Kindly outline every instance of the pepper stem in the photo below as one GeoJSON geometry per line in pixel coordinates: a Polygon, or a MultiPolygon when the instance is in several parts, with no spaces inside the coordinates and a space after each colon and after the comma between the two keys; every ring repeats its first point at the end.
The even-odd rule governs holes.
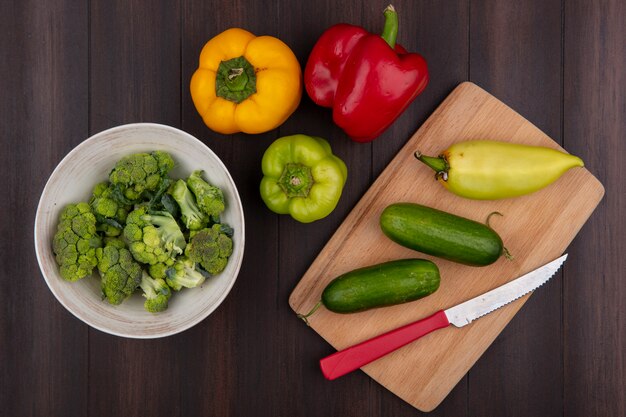
{"type": "Polygon", "coordinates": [[[243,68],[231,68],[228,73],[228,77],[227,77],[229,81],[234,81],[232,80],[243,74],[244,70],[243,68]]]}
{"type": "Polygon", "coordinates": [[[316,312],[318,308],[322,305],[322,301],[320,300],[308,313],[304,314],[297,314],[297,317],[303,320],[307,325],[308,326],[310,326],[310,323],[308,321],[308,317],[309,317],[316,312]]]}
{"type": "Polygon", "coordinates": [[[394,7],[390,3],[386,8],[383,13],[385,18],[385,22],[382,34],[381,36],[385,41],[392,49],[395,48],[396,41],[398,32],[398,17],[394,7]]]}
{"type": "Polygon", "coordinates": [[[285,166],[281,176],[278,181],[278,184],[286,195],[290,198],[299,197],[307,197],[314,183],[312,173],[310,168],[298,163],[287,163],[285,166]]]}
{"type": "Polygon", "coordinates": [[[242,55],[241,57],[233,58],[229,60],[220,62],[216,75],[215,87],[217,96],[236,103],[240,103],[256,92],[256,77],[254,68],[242,55]]]}
{"type": "Polygon", "coordinates": [[[436,177],[439,178],[441,177],[444,181],[447,180],[449,166],[446,160],[443,156],[437,157],[432,157],[424,155],[418,150],[414,154],[415,158],[422,162],[432,169],[436,172],[436,177]]]}

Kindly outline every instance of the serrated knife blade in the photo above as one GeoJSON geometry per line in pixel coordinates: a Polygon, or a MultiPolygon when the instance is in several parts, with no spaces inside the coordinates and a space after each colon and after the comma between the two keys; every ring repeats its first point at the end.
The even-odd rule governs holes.
{"type": "Polygon", "coordinates": [[[483,316],[531,292],[549,280],[556,273],[567,258],[566,254],[557,259],[503,285],[446,310],[441,310],[426,318],[391,331],[335,353],[320,360],[320,366],[325,377],[330,380],[334,379],[353,371],[435,330],[447,327],[451,324],[457,327],[462,327],[483,316]]]}
{"type": "Polygon", "coordinates": [[[567,253],[559,258],[512,281],[467,301],[450,308],[444,311],[450,324],[452,324],[457,327],[462,327],[483,316],[533,291],[549,280],[559,269],[566,259],[567,253]]]}

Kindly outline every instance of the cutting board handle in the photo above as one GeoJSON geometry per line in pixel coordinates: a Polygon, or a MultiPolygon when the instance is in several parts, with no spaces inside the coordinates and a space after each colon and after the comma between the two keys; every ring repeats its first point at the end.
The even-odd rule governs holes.
{"type": "Polygon", "coordinates": [[[418,339],[435,330],[446,327],[450,324],[444,311],[441,310],[428,317],[388,332],[333,354],[320,360],[320,365],[322,372],[327,379],[332,380],[351,372],[409,343],[418,339]]]}

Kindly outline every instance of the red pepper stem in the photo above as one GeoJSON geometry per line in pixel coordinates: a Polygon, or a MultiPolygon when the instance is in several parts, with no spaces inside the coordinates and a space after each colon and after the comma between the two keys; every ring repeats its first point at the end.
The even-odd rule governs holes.
{"type": "Polygon", "coordinates": [[[390,3],[384,11],[385,22],[382,34],[381,36],[385,41],[392,49],[395,48],[396,41],[398,32],[398,17],[394,7],[390,3]]]}
{"type": "Polygon", "coordinates": [[[432,169],[438,174],[446,174],[449,169],[449,165],[444,157],[432,157],[421,154],[418,150],[414,154],[415,158],[419,160],[428,166],[432,169]]]}

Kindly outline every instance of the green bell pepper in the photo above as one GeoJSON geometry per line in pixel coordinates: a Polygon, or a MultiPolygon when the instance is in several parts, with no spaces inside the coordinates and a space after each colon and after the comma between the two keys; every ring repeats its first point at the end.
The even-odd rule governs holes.
{"type": "Polygon", "coordinates": [[[289,214],[296,220],[303,223],[309,223],[324,218],[334,210],[340,198],[347,176],[347,169],[345,163],[332,153],[331,147],[327,141],[321,138],[299,134],[280,138],[273,142],[264,153],[262,160],[262,169],[264,176],[260,185],[261,197],[269,209],[278,214],[289,214]]]}

